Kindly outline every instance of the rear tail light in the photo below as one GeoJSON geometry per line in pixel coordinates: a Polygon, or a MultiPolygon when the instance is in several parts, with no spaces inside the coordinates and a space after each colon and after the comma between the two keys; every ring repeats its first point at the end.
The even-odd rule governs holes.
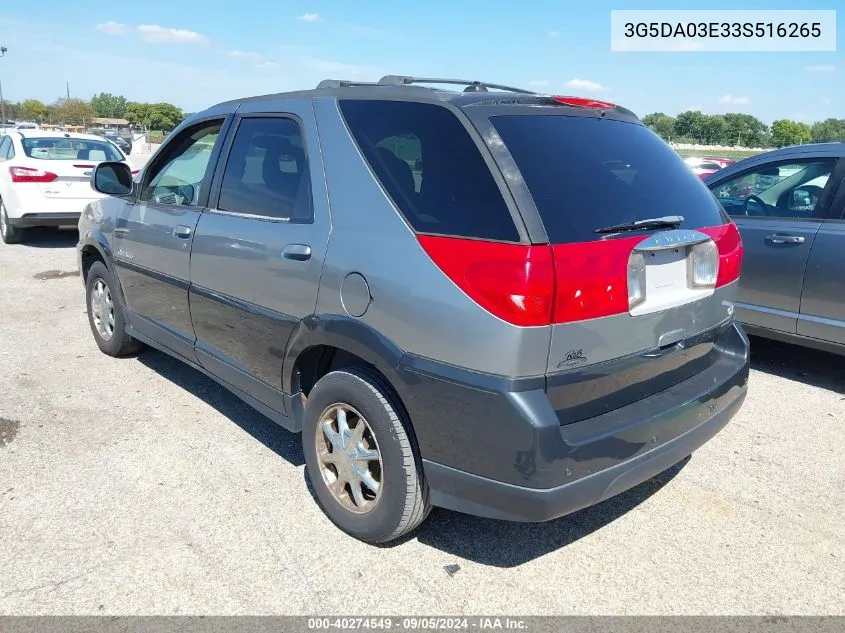
{"type": "Polygon", "coordinates": [[[559,103],[571,106],[604,109],[612,109],[616,107],[615,104],[607,102],[586,98],[563,96],[553,96],[552,100],[559,103]]]}
{"type": "Polygon", "coordinates": [[[701,232],[710,236],[716,244],[719,256],[718,272],[715,284],[717,288],[737,281],[740,275],[744,249],[740,234],[735,224],[732,222],[728,224],[700,229],[701,232]]]}
{"type": "Polygon", "coordinates": [[[419,235],[419,242],[428,255],[447,276],[473,300],[492,314],[509,323],[520,326],[538,326],[551,324],[555,279],[552,249],[548,246],[526,246],[447,237],[440,237],[419,235]]]}
{"type": "Polygon", "coordinates": [[[718,274],[720,256],[718,250],[717,245],[711,240],[693,245],[688,261],[689,271],[689,285],[693,288],[705,289],[708,288],[715,288],[718,274]]]}
{"type": "Polygon", "coordinates": [[[639,252],[632,252],[628,261],[627,283],[628,295],[628,308],[631,310],[645,301],[646,295],[645,260],[643,253],[639,252]]]}
{"type": "Polygon", "coordinates": [[[136,174],[140,173],[140,170],[138,169],[134,170],[132,170],[131,173],[132,175],[136,175],[136,174]]]}
{"type": "Polygon", "coordinates": [[[45,183],[54,181],[58,177],[55,173],[27,167],[11,166],[9,170],[11,177],[13,183],[45,183]]]}
{"type": "MultiPolygon", "coordinates": [[[[633,251],[643,237],[621,238],[550,246],[509,244],[439,236],[417,235],[421,246],[436,265],[475,302],[500,319],[517,326],[538,326],[579,321],[625,313],[647,300],[644,253],[633,251]]],[[[690,286],[700,289],[719,287],[737,280],[742,257],[742,243],[735,224],[700,229],[713,239],[693,246],[688,266],[690,286]]]]}

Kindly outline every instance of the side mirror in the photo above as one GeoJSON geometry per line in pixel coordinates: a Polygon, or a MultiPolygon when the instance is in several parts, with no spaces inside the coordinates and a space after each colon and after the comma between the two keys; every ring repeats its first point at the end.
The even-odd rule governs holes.
{"type": "Polygon", "coordinates": [[[131,169],[123,162],[103,162],[98,164],[92,172],[90,179],[90,183],[93,189],[100,193],[117,196],[124,196],[132,193],[133,183],[133,179],[131,169]]]}

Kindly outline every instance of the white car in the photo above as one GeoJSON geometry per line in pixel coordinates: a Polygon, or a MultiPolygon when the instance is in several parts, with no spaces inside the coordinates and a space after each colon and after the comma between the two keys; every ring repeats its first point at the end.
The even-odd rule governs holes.
{"type": "Polygon", "coordinates": [[[75,228],[86,205],[105,196],[94,191],[89,184],[91,171],[101,161],[119,161],[131,166],[125,154],[114,144],[98,136],[72,133],[14,129],[0,132],[0,236],[5,243],[13,243],[21,240],[27,228],[41,226],[75,228]]]}

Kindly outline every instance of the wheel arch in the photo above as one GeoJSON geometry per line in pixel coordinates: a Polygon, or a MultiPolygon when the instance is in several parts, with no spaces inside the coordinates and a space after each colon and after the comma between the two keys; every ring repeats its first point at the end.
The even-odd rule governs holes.
{"type": "Polygon", "coordinates": [[[119,277],[116,270],[113,254],[106,237],[100,230],[90,230],[81,236],[77,248],[78,252],[80,276],[84,285],[87,283],[88,272],[95,261],[101,261],[112,275],[116,288],[113,289],[122,305],[126,305],[124,296],[119,277]]]}

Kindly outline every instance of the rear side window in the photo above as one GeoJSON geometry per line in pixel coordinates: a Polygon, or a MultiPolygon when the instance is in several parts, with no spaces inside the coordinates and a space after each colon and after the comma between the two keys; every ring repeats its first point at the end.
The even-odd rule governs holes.
{"type": "Polygon", "coordinates": [[[460,121],[446,108],[433,104],[393,101],[345,100],[340,102],[340,108],[349,129],[374,174],[394,203],[416,232],[502,241],[519,241],[519,235],[508,208],[489,168],[475,143],[460,121]]]}
{"type": "Polygon", "coordinates": [[[294,222],[307,223],[313,221],[313,211],[310,193],[310,178],[307,159],[299,124],[291,118],[274,117],[260,118],[247,117],[241,120],[236,132],[226,165],[217,209],[238,213],[294,222]]]}
{"type": "Polygon", "coordinates": [[[601,238],[596,229],[634,221],[672,215],[684,216],[680,228],[693,229],[725,224],[726,217],[717,202],[700,180],[671,148],[645,126],[608,119],[551,115],[491,116],[492,122],[519,168],[539,212],[551,243],[587,242],[601,238]]]}

